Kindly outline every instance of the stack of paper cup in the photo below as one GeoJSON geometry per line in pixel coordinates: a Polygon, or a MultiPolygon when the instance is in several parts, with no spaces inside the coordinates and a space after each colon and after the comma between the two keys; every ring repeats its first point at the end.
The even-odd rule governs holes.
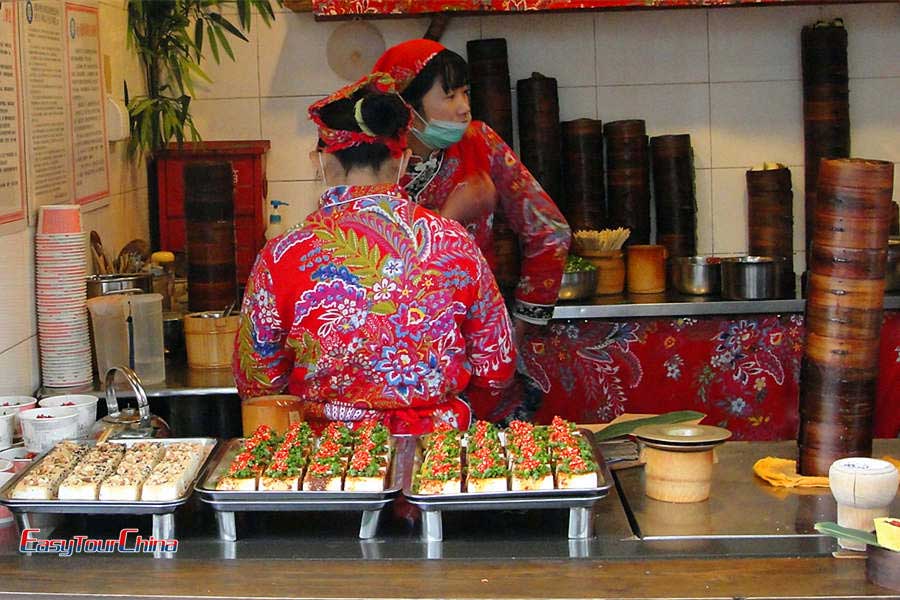
{"type": "Polygon", "coordinates": [[[86,303],[85,279],[87,275],[86,234],[82,232],[79,207],[72,205],[42,206],[39,216],[38,232],[36,236],[36,290],[39,345],[43,385],[49,387],[74,387],[88,385],[92,381],[90,343],[86,303]]]}

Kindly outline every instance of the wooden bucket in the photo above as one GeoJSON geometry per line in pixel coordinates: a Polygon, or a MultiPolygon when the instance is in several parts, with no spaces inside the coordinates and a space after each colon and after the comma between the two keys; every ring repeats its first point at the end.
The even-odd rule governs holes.
{"type": "Polygon", "coordinates": [[[202,369],[231,367],[235,340],[240,323],[240,317],[236,315],[221,318],[221,313],[209,312],[198,312],[185,315],[183,323],[188,367],[202,369]]]}
{"type": "Polygon", "coordinates": [[[268,395],[247,399],[242,402],[241,407],[243,435],[249,437],[261,425],[266,424],[278,433],[283,434],[291,424],[303,420],[302,400],[298,396],[288,395],[268,395]]]}

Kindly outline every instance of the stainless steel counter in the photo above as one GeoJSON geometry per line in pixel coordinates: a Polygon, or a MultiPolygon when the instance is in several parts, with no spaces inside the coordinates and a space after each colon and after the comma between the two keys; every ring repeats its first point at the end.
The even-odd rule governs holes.
{"type": "MultiPolygon", "coordinates": [[[[805,300],[801,298],[776,300],[751,300],[733,301],[711,296],[684,296],[671,291],[664,294],[640,294],[609,296],[597,296],[586,302],[562,302],[554,308],[553,319],[625,318],[755,314],[800,313],[805,311],[805,300]]],[[[885,296],[884,310],[900,310],[900,295],[894,294],[885,296]]]]}
{"type": "MultiPolygon", "coordinates": [[[[774,555],[793,549],[800,555],[829,552],[834,542],[818,534],[812,527],[818,521],[836,521],[836,504],[828,488],[793,489],[773,487],[753,475],[752,467],[756,460],[768,456],[795,459],[797,454],[796,441],[781,442],[729,442],[716,449],[718,462],[714,467],[711,497],[705,502],[685,504],[666,503],[648,498],[644,493],[644,468],[627,469],[617,472],[619,484],[636,533],[644,542],[658,549],[731,546],[742,540],[753,547],[768,548],[774,555]]],[[[900,458],[900,439],[875,440],[873,457],[888,455],[900,458]]],[[[900,515],[900,495],[892,506],[892,514],[900,515]]]]}
{"type": "MultiPolygon", "coordinates": [[[[166,379],[164,383],[146,385],[145,388],[148,398],[161,398],[179,396],[236,395],[237,391],[232,373],[230,368],[218,369],[193,369],[186,367],[183,357],[180,362],[166,360],[166,379]]],[[[38,390],[38,396],[42,397],[57,394],[91,394],[102,398],[101,383],[95,380],[92,385],[81,388],[68,388],[64,389],[42,388],[38,390]]],[[[127,384],[117,382],[117,395],[125,398],[134,396],[133,392],[127,384]]]]}

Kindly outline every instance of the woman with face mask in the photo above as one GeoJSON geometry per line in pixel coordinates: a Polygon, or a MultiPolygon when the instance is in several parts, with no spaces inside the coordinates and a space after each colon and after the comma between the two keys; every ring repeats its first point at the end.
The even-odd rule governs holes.
{"type": "Polygon", "coordinates": [[[528,336],[541,334],[538,325],[545,325],[552,316],[570,243],[571,232],[559,209],[514,152],[486,123],[471,120],[467,64],[463,58],[433,40],[418,39],[401,43],[387,50],[376,63],[374,70],[390,73],[397,82],[397,88],[415,112],[409,145],[414,153],[400,182],[417,203],[463,223],[472,235],[493,269],[497,266],[493,235],[494,211],[502,211],[508,225],[518,236],[521,253],[520,277],[509,303],[522,359],[517,385],[511,386],[496,412],[486,415],[490,420],[529,419],[543,401],[546,385],[530,375],[534,359],[524,342],[528,336]]]}
{"type": "Polygon", "coordinates": [[[310,106],[309,115],[319,128],[319,144],[309,157],[328,186],[319,203],[319,209],[286,233],[269,241],[258,257],[246,288],[233,368],[238,390],[243,398],[286,392],[301,397],[305,419],[316,427],[335,420],[351,423],[376,418],[396,433],[426,433],[443,421],[459,428],[468,428],[472,407],[478,415],[489,414],[514,373],[515,357],[510,321],[490,269],[473,240],[459,223],[439,216],[413,203],[397,182],[410,155],[406,145],[411,113],[396,93],[392,78],[382,73],[369,76],[310,106]]]}
{"type": "Polygon", "coordinates": [[[570,230],[558,208],[509,146],[485,123],[471,120],[467,66],[463,58],[433,40],[409,40],[387,50],[377,62],[373,70],[392,74],[404,99],[415,109],[410,141],[413,156],[401,181],[407,191],[417,203],[463,223],[472,234],[491,266],[496,262],[492,234],[493,212],[501,209],[512,230],[518,235],[522,252],[521,276],[516,289],[512,315],[523,322],[544,324],[551,318],[570,242],[570,230]]]}

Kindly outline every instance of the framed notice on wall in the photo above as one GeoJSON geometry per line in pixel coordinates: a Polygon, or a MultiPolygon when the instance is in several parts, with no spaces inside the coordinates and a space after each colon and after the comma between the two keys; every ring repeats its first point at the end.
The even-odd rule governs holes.
{"type": "Polygon", "coordinates": [[[46,204],[70,203],[73,195],[71,140],[66,71],[65,8],[61,0],[26,0],[19,3],[18,12],[24,105],[27,195],[30,219],[34,216],[37,208],[46,204]]]}
{"type": "Polygon", "coordinates": [[[26,192],[24,178],[24,126],[22,112],[22,101],[20,79],[18,34],[17,29],[17,13],[18,1],[0,1],[0,231],[23,228],[25,221],[26,192]]]}
{"type": "Polygon", "coordinates": [[[86,204],[106,199],[109,195],[109,164],[99,34],[98,8],[69,2],[65,4],[66,38],[68,77],[68,93],[71,110],[71,138],[74,197],[75,203],[86,204]]]}

